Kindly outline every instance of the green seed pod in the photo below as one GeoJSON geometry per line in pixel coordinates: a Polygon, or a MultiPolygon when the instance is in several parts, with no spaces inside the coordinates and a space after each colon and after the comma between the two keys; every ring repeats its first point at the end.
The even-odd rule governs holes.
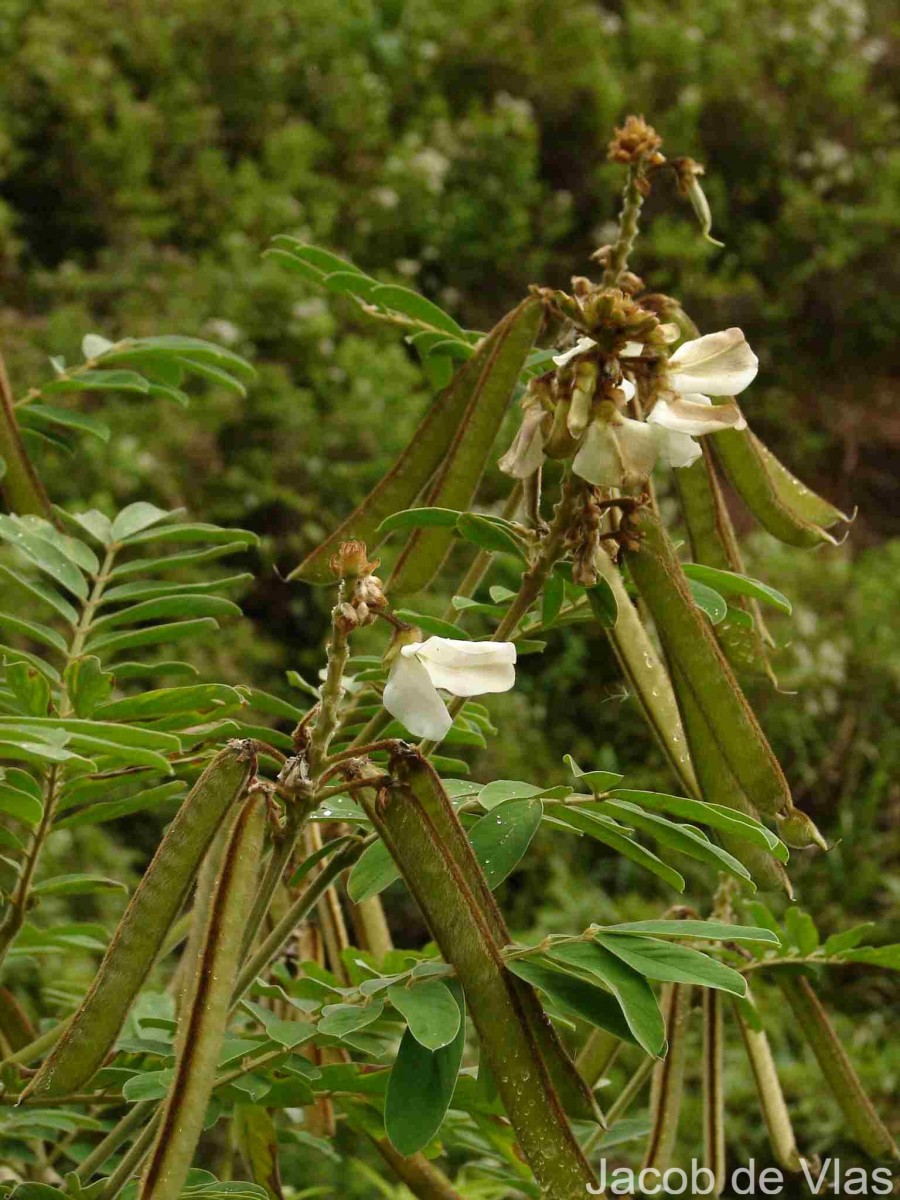
{"type": "Polygon", "coordinates": [[[713,1195],[720,1196],[724,1188],[726,1175],[725,1150],[723,1042],[722,994],[717,990],[706,988],[702,993],[703,1037],[703,1052],[702,1067],[703,1089],[704,1163],[711,1172],[715,1181],[713,1195]]]}
{"type": "Polygon", "coordinates": [[[700,790],[691,759],[690,744],[686,736],[671,680],[653,644],[627,591],[620,572],[605,553],[601,552],[596,557],[598,572],[608,583],[616,602],[617,612],[614,627],[605,630],[624,676],[639,701],[644,716],[680,784],[690,796],[699,797],[700,790]]]}
{"type": "Polygon", "coordinates": [[[727,429],[710,435],[717,456],[735,489],[761,526],[778,539],[788,544],[804,548],[810,548],[823,543],[837,544],[835,537],[828,532],[828,527],[846,519],[839,511],[804,487],[747,428],[741,430],[727,429]],[[826,517],[825,525],[806,514],[813,511],[826,517]]]}
{"type": "MultiPolygon", "coordinates": [[[[542,304],[536,297],[529,297],[497,326],[484,346],[477,375],[470,373],[468,379],[468,402],[457,423],[451,440],[442,446],[437,474],[422,502],[424,506],[466,510],[470,507],[516,384],[542,319],[542,304]]],[[[443,526],[414,531],[396,563],[386,588],[394,595],[415,592],[427,586],[441,566],[454,540],[454,531],[443,526]]]]}
{"type": "MultiPolygon", "coordinates": [[[[512,940],[499,907],[472,852],[470,843],[439,778],[429,763],[415,751],[409,752],[398,750],[392,758],[392,773],[408,784],[429,820],[442,844],[453,857],[477,901],[495,944],[500,949],[512,940]]],[[[517,993],[521,1009],[538,1044],[555,1088],[567,1113],[575,1119],[602,1121],[593,1093],[581,1076],[544,1011],[533,988],[521,978],[508,976],[509,987],[517,993]]]]}
{"type": "Polygon", "coordinates": [[[684,575],[670,541],[657,516],[648,507],[637,510],[628,520],[629,541],[626,557],[633,578],[654,619],[672,675],[677,697],[687,691],[701,714],[737,784],[752,804],[768,816],[791,811],[792,803],[786,779],[717,642],[707,617],[695,606],[684,575]]]}
{"type": "Polygon", "coordinates": [[[379,526],[389,516],[410,506],[444,461],[465,418],[486,366],[491,362],[508,335],[508,315],[486,337],[470,359],[463,364],[450,383],[431,405],[409,444],[386,475],[353,513],[287,577],[315,584],[334,583],[329,561],[342,542],[353,539],[364,541],[371,551],[384,537],[378,535],[379,526]]]}
{"type": "Polygon", "coordinates": [[[86,997],[27,1089],[27,1094],[49,1099],[79,1090],[99,1068],[120,1031],[131,1006],[159,954],[166,935],[183,904],[192,881],[215,834],[233,804],[242,796],[257,767],[252,741],[232,742],[214,758],[195,784],[168,829],[120,921],[86,997]]]}
{"type": "Polygon", "coordinates": [[[454,966],[479,1037],[481,1048],[524,1154],[548,1200],[575,1200],[596,1180],[572,1132],[539,1045],[494,937],[494,921],[486,915],[470,882],[481,872],[470,848],[465,852],[472,858],[465,870],[458,863],[461,847],[450,852],[429,814],[434,811],[434,774],[419,754],[400,745],[390,767],[398,782],[378,798],[374,790],[361,789],[356,792],[403,875],[446,961],[454,966]]]}
{"type": "MultiPolygon", "coordinates": [[[[694,561],[715,568],[744,574],[744,567],[733,526],[709,454],[704,452],[704,456],[690,467],[674,471],[673,475],[694,561]]],[[[740,608],[752,618],[752,626],[739,625],[727,617],[714,627],[714,632],[730,665],[737,673],[776,682],[767,654],[767,636],[758,603],[750,597],[731,597],[728,604],[740,608]]]]}
{"type": "Polygon", "coordinates": [[[898,1158],[898,1149],[892,1137],[875,1110],[826,1012],[807,978],[778,971],[777,981],[795,1016],[797,1029],[814,1053],[826,1082],[845,1117],[847,1131],[854,1141],[873,1158],[898,1158]]]}
{"type": "Polygon", "coordinates": [[[764,1030],[755,1028],[745,1015],[741,1004],[753,1004],[749,994],[742,1002],[734,1001],[733,1006],[752,1073],[774,1158],[779,1165],[792,1172],[801,1171],[801,1160],[786,1101],[783,1093],[769,1042],[764,1030]]]}
{"type": "MultiPolygon", "coordinates": [[[[677,672],[673,672],[673,678],[677,691],[688,745],[697,770],[701,795],[706,802],[732,808],[758,820],[760,814],[742,790],[731,770],[717,739],[710,728],[691,691],[677,672]]],[[[784,891],[789,897],[793,896],[792,886],[783,865],[764,849],[732,834],[720,831],[718,835],[724,847],[745,863],[758,887],[765,890],[784,891]]]]}
{"type": "Polygon", "coordinates": [[[776,819],[779,833],[783,840],[788,846],[796,848],[807,848],[814,845],[827,852],[828,847],[827,843],[807,814],[793,807],[787,815],[777,814],[776,819]]]}
{"type": "Polygon", "coordinates": [[[179,1024],[175,1069],[155,1141],[141,1181],[139,1200],[178,1200],[200,1136],[214,1083],[217,1063],[224,1040],[241,951],[244,927],[256,888],[266,820],[266,798],[262,792],[254,792],[244,804],[221,863],[220,874],[211,900],[209,918],[190,999],[179,1024]]]}
{"type": "Polygon", "coordinates": [[[691,986],[675,983],[664,986],[662,1008],[665,1019],[668,1047],[667,1055],[655,1064],[651,1086],[651,1128],[643,1164],[644,1169],[654,1169],[663,1172],[668,1168],[675,1145],[683,1093],[686,1056],[686,1037],[691,1005],[691,986]]]}

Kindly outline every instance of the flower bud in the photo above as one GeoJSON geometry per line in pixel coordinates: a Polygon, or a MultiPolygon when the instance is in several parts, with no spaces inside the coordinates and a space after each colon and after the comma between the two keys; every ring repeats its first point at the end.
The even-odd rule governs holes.
{"type": "Polygon", "coordinates": [[[824,851],[828,851],[828,845],[810,817],[802,811],[793,807],[785,814],[775,814],[779,834],[788,847],[802,849],[815,845],[824,851]]]}
{"type": "Polygon", "coordinates": [[[337,552],[330,560],[330,568],[334,575],[339,578],[368,575],[378,566],[379,560],[368,562],[366,543],[355,539],[341,543],[337,552]]]}

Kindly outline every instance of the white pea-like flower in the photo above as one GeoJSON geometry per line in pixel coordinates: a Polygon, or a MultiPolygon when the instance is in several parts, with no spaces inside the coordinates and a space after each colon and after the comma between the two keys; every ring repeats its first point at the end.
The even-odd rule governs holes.
{"type": "Polygon", "coordinates": [[[392,665],[383,696],[384,707],[415,736],[440,741],[452,726],[452,718],[438,689],[459,697],[467,697],[511,690],[515,681],[516,646],[511,642],[472,642],[433,636],[422,642],[413,642],[401,647],[392,665]]]}

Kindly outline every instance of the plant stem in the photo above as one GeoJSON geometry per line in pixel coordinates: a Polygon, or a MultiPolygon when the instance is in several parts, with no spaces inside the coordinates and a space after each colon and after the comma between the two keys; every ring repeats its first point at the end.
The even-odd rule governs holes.
{"type": "Polygon", "coordinates": [[[147,1100],[137,1103],[128,1112],[86,1157],[74,1172],[80,1182],[87,1183],[93,1174],[101,1168],[107,1160],[129,1136],[133,1130],[137,1129],[156,1107],[156,1102],[147,1100]]]}
{"type": "Polygon", "coordinates": [[[2,483],[2,491],[9,511],[23,515],[35,514],[51,522],[54,520],[51,504],[45,489],[27,453],[15,415],[13,398],[4,363],[0,357],[0,457],[4,461],[6,470],[2,483]]]}
{"type": "Polygon", "coordinates": [[[602,277],[602,286],[607,287],[615,287],[627,267],[629,255],[638,231],[639,220],[644,198],[639,185],[643,170],[641,163],[630,165],[623,193],[623,200],[619,218],[619,227],[616,240],[611,249],[607,265],[602,277]]]}
{"type": "Polygon", "coordinates": [[[349,653],[348,636],[339,619],[338,609],[343,589],[343,584],[338,597],[338,604],[332,613],[332,630],[327,651],[327,672],[321,691],[321,706],[313,728],[308,755],[310,771],[314,777],[327,757],[329,746],[338,724],[338,714],[342,692],[342,681],[349,653]]]}

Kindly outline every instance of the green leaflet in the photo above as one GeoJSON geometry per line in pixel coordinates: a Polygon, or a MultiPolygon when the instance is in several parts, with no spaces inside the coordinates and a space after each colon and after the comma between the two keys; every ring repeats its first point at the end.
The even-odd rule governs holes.
{"type": "Polygon", "coordinates": [[[220,873],[209,905],[209,921],[200,951],[194,986],[179,1026],[175,1069],[154,1145],[146,1165],[139,1192],[140,1200],[178,1200],[191,1165],[215,1080],[216,1069],[225,1035],[240,956],[246,919],[255,892],[266,821],[266,798],[258,791],[246,801],[224,853],[220,873]]]}
{"type": "Polygon", "coordinates": [[[779,971],[776,977],[782,992],[792,1009],[798,1031],[813,1051],[828,1087],[844,1116],[847,1131],[858,1146],[875,1159],[900,1157],[896,1144],[875,1110],[828,1016],[808,980],[802,976],[779,971]]]}
{"type": "Polygon", "coordinates": [[[674,942],[638,935],[595,931],[595,941],[648,979],[666,982],[693,984],[723,990],[742,997],[747,990],[743,975],[709,955],[674,942]]]}
{"type": "MultiPolygon", "coordinates": [[[[455,426],[451,440],[444,445],[436,465],[437,474],[425,497],[425,505],[466,511],[470,508],[508,404],[542,318],[542,307],[539,300],[533,297],[524,301],[497,326],[478,352],[461,370],[468,373],[467,403],[455,426]]],[[[415,531],[395,564],[387,586],[395,594],[414,592],[426,587],[440,567],[452,543],[453,533],[448,529],[436,528],[415,531]]]]}
{"type": "MultiPolygon", "coordinates": [[[[786,779],[717,642],[709,624],[693,603],[683,572],[668,537],[655,514],[648,507],[637,511],[629,520],[637,539],[625,553],[633,578],[654,619],[673,677],[673,684],[680,703],[685,692],[702,715],[736,781],[751,802],[767,815],[790,812],[792,804],[786,779]]],[[[696,770],[702,770],[696,755],[692,754],[696,770]]]]}
{"type": "MultiPolygon", "coordinates": [[[[692,556],[695,561],[708,567],[743,574],[743,564],[731,520],[708,454],[689,467],[673,472],[682,512],[688,532],[692,556]]],[[[727,618],[716,628],[716,636],[724,653],[734,671],[775,679],[768,659],[764,626],[757,601],[745,596],[736,601],[736,606],[753,618],[749,627],[727,618]]],[[[717,586],[713,579],[705,579],[712,587],[717,586]]]]}
{"type": "Polygon", "coordinates": [[[395,984],[387,989],[387,995],[393,1005],[407,1021],[409,1031],[419,1044],[433,1051],[448,1045],[456,1039],[460,1026],[461,1013],[457,1003],[445,984],[439,980],[430,980],[408,987],[402,984],[395,984]]]}
{"type": "Polygon", "coordinates": [[[447,992],[456,1012],[456,1033],[450,1042],[437,1049],[429,1049],[414,1036],[411,1028],[405,1031],[389,1078],[385,1102],[385,1128],[390,1142],[399,1153],[408,1157],[425,1147],[439,1132],[455,1088],[465,1043],[465,1005],[460,985],[454,981],[450,985],[436,984],[447,992]]]}
{"type": "Polygon", "coordinates": [[[28,1094],[50,1099],[79,1089],[99,1068],[122,1026],[133,1001],[153,965],[169,929],[177,915],[208,846],[230,807],[243,793],[255,770],[254,754],[246,743],[232,743],[217,755],[197,781],[172,822],[123,915],[87,995],[58,1042],[29,1085],[28,1094]]]}
{"type": "Polygon", "coordinates": [[[613,1034],[615,1038],[638,1044],[627,1023],[618,1002],[609,992],[559,968],[549,960],[542,962],[527,957],[508,962],[508,968],[511,972],[545,993],[559,1011],[566,1015],[578,1018],[613,1034]]]}
{"type": "MultiPolygon", "coordinates": [[[[334,581],[328,563],[341,542],[352,538],[364,541],[371,550],[384,539],[378,530],[384,520],[399,511],[408,509],[448,455],[460,430],[465,428],[473,397],[477,397],[482,376],[508,338],[511,315],[507,315],[487,336],[470,360],[461,367],[448,386],[434,401],[416,431],[410,444],[371,493],[334,533],[309,554],[288,578],[319,584],[334,581]]],[[[468,495],[465,503],[451,507],[468,508],[468,495]]],[[[503,409],[508,398],[508,392],[503,399],[503,409]]]]}

